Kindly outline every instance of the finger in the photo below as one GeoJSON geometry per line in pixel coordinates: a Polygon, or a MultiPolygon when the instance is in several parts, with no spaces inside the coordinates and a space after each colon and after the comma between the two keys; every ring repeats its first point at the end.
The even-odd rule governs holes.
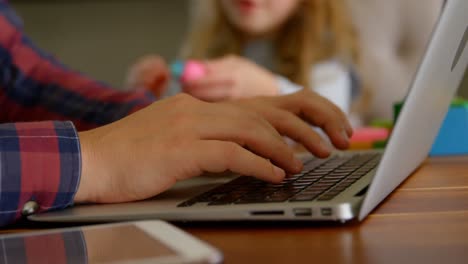
{"type": "Polygon", "coordinates": [[[151,91],[157,98],[161,97],[164,93],[167,87],[168,78],[164,77],[165,76],[161,76],[155,79],[150,82],[145,83],[144,87],[145,87],[151,91]]]}
{"type": "Polygon", "coordinates": [[[199,87],[193,88],[195,87],[184,87],[184,92],[185,92],[195,97],[204,101],[213,102],[224,100],[230,98],[230,92],[228,88],[224,86],[211,86],[199,87]]]}
{"type": "Polygon", "coordinates": [[[210,101],[210,102],[223,100],[231,97],[231,93],[233,85],[233,83],[231,79],[220,76],[207,76],[202,78],[184,83],[183,91],[193,96],[205,101],[210,101]]]}
{"type": "Polygon", "coordinates": [[[196,143],[192,150],[194,152],[192,156],[196,158],[198,167],[203,171],[207,172],[218,173],[226,171],[230,171],[236,173],[247,176],[252,176],[262,180],[277,183],[281,182],[285,176],[284,170],[274,165],[269,161],[243,148],[236,143],[223,141],[209,140],[204,140],[196,143]],[[196,150],[203,150],[201,151],[194,151],[196,150]]]}
{"type": "Polygon", "coordinates": [[[238,63],[238,59],[237,57],[228,55],[221,58],[210,60],[205,62],[205,67],[208,72],[221,72],[233,70],[238,63]]]}
{"type": "Polygon", "coordinates": [[[332,142],[337,148],[341,149],[345,149],[349,147],[349,136],[347,127],[348,125],[348,120],[341,111],[330,110],[332,106],[327,104],[315,104],[309,103],[304,105],[303,116],[312,123],[316,125],[321,128],[328,135],[332,142]]]}
{"type": "Polygon", "coordinates": [[[205,61],[204,65],[207,72],[208,73],[212,73],[224,68],[226,63],[224,59],[215,59],[213,60],[205,61]]]}
{"type": "Polygon", "coordinates": [[[282,102],[278,103],[278,104],[296,114],[312,124],[321,128],[328,136],[336,147],[342,149],[346,149],[349,145],[349,140],[352,130],[348,120],[342,111],[332,103],[326,99],[318,95],[307,96],[302,93],[298,93],[293,96],[285,97],[282,102]]]}
{"type": "Polygon", "coordinates": [[[339,119],[341,123],[343,128],[344,128],[345,132],[349,139],[352,136],[353,130],[348,118],[346,114],[336,105],[325,97],[321,97],[323,102],[325,105],[325,107],[329,107],[336,115],[339,119]]]}
{"type": "Polygon", "coordinates": [[[214,110],[218,114],[215,116],[205,115],[206,123],[213,125],[207,126],[199,126],[197,134],[201,135],[201,139],[212,140],[226,140],[235,142],[242,146],[246,147],[253,152],[271,160],[280,167],[292,173],[298,173],[302,168],[302,164],[299,160],[295,158],[293,150],[284,142],[284,140],[271,124],[264,119],[247,111],[238,111],[228,108],[218,108],[214,110]]]}
{"type": "Polygon", "coordinates": [[[287,136],[297,142],[305,146],[310,152],[318,157],[322,158],[326,158],[331,154],[331,150],[328,145],[322,137],[306,122],[290,112],[287,111],[274,109],[269,111],[269,115],[268,119],[272,124],[276,128],[280,134],[287,136]]]}
{"type": "Polygon", "coordinates": [[[346,114],[338,107],[328,99],[312,91],[308,90],[302,90],[293,94],[269,99],[275,101],[269,103],[275,105],[280,108],[288,110],[299,115],[304,112],[303,105],[317,104],[317,108],[331,111],[337,115],[342,121],[344,128],[349,136],[351,136],[353,131],[352,127],[347,118],[346,114]]]}
{"type": "Polygon", "coordinates": [[[209,73],[209,74],[194,80],[190,80],[184,83],[184,86],[188,88],[189,89],[200,89],[213,87],[232,86],[233,84],[233,79],[232,77],[217,73],[209,73]]]}
{"type": "Polygon", "coordinates": [[[168,73],[169,71],[165,62],[162,58],[158,57],[150,56],[152,57],[147,57],[139,61],[138,67],[142,74],[146,75],[149,74],[157,73],[161,72],[168,73]]]}
{"type": "Polygon", "coordinates": [[[344,129],[346,134],[349,138],[351,137],[353,133],[353,129],[349,120],[346,114],[339,107],[329,100],[325,98],[324,97],[325,101],[324,103],[330,106],[331,108],[340,119],[341,119],[342,125],[344,129]]]}

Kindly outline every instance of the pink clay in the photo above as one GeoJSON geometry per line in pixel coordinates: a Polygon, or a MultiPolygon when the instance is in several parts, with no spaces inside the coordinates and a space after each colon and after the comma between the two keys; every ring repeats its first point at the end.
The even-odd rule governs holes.
{"type": "Polygon", "coordinates": [[[186,61],[184,69],[182,74],[180,78],[180,80],[184,83],[196,80],[206,75],[206,70],[205,65],[197,61],[190,60],[186,61]]]}

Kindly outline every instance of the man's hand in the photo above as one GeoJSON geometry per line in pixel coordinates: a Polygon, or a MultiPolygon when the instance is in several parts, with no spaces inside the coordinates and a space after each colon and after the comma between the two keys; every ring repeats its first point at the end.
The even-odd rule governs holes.
{"type": "Polygon", "coordinates": [[[353,131],[351,126],[344,113],[335,105],[325,98],[310,90],[306,89],[290,95],[271,97],[260,97],[234,101],[231,103],[253,111],[261,115],[275,127],[279,133],[292,139],[299,143],[303,144],[309,151],[319,157],[327,157],[331,151],[328,145],[319,134],[312,129],[310,125],[320,127],[328,136],[336,147],[340,149],[346,149],[349,145],[349,139],[352,135],[353,131]]]}
{"type": "Polygon", "coordinates": [[[352,129],[344,114],[328,100],[309,90],[304,90],[295,94],[277,97],[262,97],[222,103],[205,103],[186,95],[180,95],[157,103],[115,123],[91,131],[80,133],[82,149],[82,173],[80,185],[74,202],[121,202],[145,199],[156,195],[168,189],[177,181],[197,176],[205,172],[222,172],[227,170],[273,182],[280,182],[285,176],[284,170],[290,173],[298,173],[302,167],[301,162],[294,158],[293,152],[284,142],[280,134],[287,136],[302,144],[315,155],[326,158],[330,153],[328,145],[309,125],[314,125],[323,129],[336,147],[343,149],[348,147],[352,129]]]}
{"type": "MultiPolygon", "coordinates": [[[[260,114],[229,103],[206,103],[185,95],[179,95],[154,104],[121,120],[106,126],[80,134],[82,153],[82,171],[80,185],[75,197],[75,202],[94,202],[101,203],[122,202],[145,199],[156,195],[168,189],[177,181],[197,176],[205,172],[219,173],[227,170],[273,182],[280,182],[285,176],[285,170],[290,173],[297,173],[302,169],[302,165],[277,131],[260,114]]],[[[273,111],[276,106],[268,103],[256,105],[253,100],[248,106],[261,113],[273,111]]],[[[303,128],[296,119],[293,123],[278,127],[288,129],[303,128]]],[[[308,141],[312,145],[313,138],[308,141]]]]}

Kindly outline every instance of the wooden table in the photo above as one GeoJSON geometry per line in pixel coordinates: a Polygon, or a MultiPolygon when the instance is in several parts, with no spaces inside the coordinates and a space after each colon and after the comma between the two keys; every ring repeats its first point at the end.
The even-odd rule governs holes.
{"type": "Polygon", "coordinates": [[[259,225],[223,224],[208,227],[181,226],[188,232],[210,243],[223,251],[226,263],[445,263],[468,263],[468,156],[457,158],[434,158],[429,160],[362,223],[342,225],[332,224],[299,224],[295,223],[259,225]]]}
{"type": "MultiPolygon", "coordinates": [[[[435,158],[427,160],[423,166],[401,186],[378,208],[363,222],[343,225],[337,224],[311,223],[302,224],[296,223],[260,223],[246,224],[242,223],[196,224],[178,224],[181,228],[215,246],[223,251],[226,263],[429,263],[468,263],[468,156],[455,158],[435,158]]],[[[0,233],[19,232],[20,230],[1,230],[0,233]]]]}

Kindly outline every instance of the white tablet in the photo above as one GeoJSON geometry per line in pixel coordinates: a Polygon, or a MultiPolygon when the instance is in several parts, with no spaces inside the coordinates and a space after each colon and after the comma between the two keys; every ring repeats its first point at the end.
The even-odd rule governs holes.
{"type": "Polygon", "coordinates": [[[145,221],[141,222],[135,222],[89,226],[77,228],[70,228],[47,231],[6,235],[0,236],[0,255],[6,263],[132,263],[222,263],[222,255],[218,250],[177,228],[163,221],[145,221]]]}

